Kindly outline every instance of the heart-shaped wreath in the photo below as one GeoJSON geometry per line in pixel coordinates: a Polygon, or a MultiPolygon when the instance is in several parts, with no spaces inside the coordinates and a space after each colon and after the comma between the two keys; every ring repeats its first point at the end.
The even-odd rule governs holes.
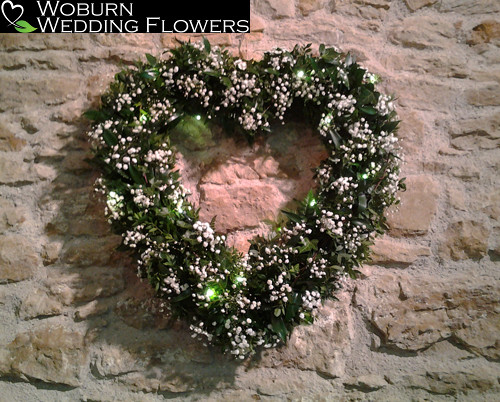
{"type": "Polygon", "coordinates": [[[315,311],[339,284],[344,275],[356,276],[356,267],[369,258],[369,247],[375,235],[385,230],[384,209],[398,202],[396,191],[405,187],[399,176],[399,149],[395,132],[398,126],[392,98],[374,90],[378,77],[359,66],[352,56],[321,45],[317,56],[313,56],[309,46],[297,46],[291,51],[278,49],[265,53],[261,61],[241,60],[205,40],[199,43],[182,43],[161,61],[148,54],[147,60],[117,74],[99,109],[88,111],[85,116],[94,121],[90,135],[95,161],[103,173],[96,186],[107,198],[106,212],[115,232],[123,235],[123,246],[133,251],[137,259],[139,275],[147,278],[160,297],[166,299],[172,315],[188,319],[194,337],[201,336],[240,358],[254,353],[259,346],[270,347],[286,341],[294,326],[313,322],[315,311]],[[225,236],[214,232],[214,222],[201,222],[175,167],[175,150],[168,139],[172,130],[188,120],[223,124],[243,133],[251,140],[256,134],[271,130],[270,122],[283,122],[292,105],[306,116],[317,129],[329,154],[314,171],[318,190],[311,190],[295,212],[283,211],[286,218],[282,224],[276,224],[268,238],[255,239],[246,255],[226,245],[225,236]]]}

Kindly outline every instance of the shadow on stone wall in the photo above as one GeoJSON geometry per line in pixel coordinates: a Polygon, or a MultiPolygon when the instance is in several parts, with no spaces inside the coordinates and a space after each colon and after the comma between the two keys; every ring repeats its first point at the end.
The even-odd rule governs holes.
{"type": "MultiPolygon", "coordinates": [[[[310,353],[311,344],[305,343],[303,353],[273,351],[241,365],[213,348],[207,348],[192,338],[186,323],[171,320],[163,311],[162,300],[156,299],[148,283],[137,278],[135,263],[129,254],[114,250],[120,243],[120,237],[112,234],[104,215],[104,199],[93,191],[93,183],[99,174],[84,161],[91,155],[85,135],[87,124],[82,121],[75,129],[66,145],[55,158],[41,158],[37,160],[57,170],[57,176],[52,182],[48,192],[41,197],[39,209],[57,211],[44,228],[48,239],[43,255],[47,274],[39,293],[33,294],[33,310],[29,309],[30,302],[24,303],[21,317],[25,319],[54,317],[53,325],[37,330],[28,341],[20,339],[13,347],[21,350],[26,349],[25,359],[38,360],[43,355],[52,362],[36,369],[32,377],[73,388],[87,381],[114,381],[133,389],[159,393],[165,396],[196,391],[208,394],[215,389],[230,388],[234,385],[236,371],[248,368],[282,366],[280,352],[290,357],[286,366],[301,364],[314,369],[316,363],[299,361],[310,353]]],[[[267,141],[259,140],[252,146],[239,140],[223,138],[219,131],[213,147],[202,150],[183,150],[183,162],[187,186],[192,188],[194,201],[203,203],[202,217],[214,214],[219,216],[218,228],[241,242],[262,232],[261,218],[274,218],[282,207],[292,206],[294,198],[304,197],[312,182],[312,168],[323,158],[324,150],[319,140],[302,127],[288,126],[277,130],[267,141]],[[215,197],[222,191],[227,192],[230,201],[215,197]],[[222,214],[235,201],[243,204],[222,214]],[[277,197],[274,201],[265,198],[270,191],[277,197]],[[236,215],[241,216],[241,207],[245,212],[243,221],[239,222],[236,215]],[[240,196],[250,191],[251,197],[240,196]],[[239,227],[232,224],[235,218],[239,227]]],[[[322,361],[322,370],[326,373],[339,369],[322,361]]],[[[311,329],[305,329],[294,336],[312,336],[311,329]]],[[[323,320],[331,320],[332,311],[328,311],[323,320]]],[[[329,330],[326,338],[333,339],[329,330]]]]}

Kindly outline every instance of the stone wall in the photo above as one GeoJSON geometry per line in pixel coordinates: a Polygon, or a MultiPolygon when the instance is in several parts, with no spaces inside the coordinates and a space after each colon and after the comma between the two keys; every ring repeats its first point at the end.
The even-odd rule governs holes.
{"type": "MultiPolygon", "coordinates": [[[[93,195],[92,185],[98,174],[84,162],[90,151],[84,134],[89,124],[80,115],[95,103],[115,73],[147,52],[157,55],[175,43],[173,34],[85,35],[1,34],[0,44],[0,401],[51,401],[98,400],[155,401],[167,399],[235,400],[493,400],[498,397],[500,369],[500,289],[500,194],[498,174],[500,167],[500,3],[496,0],[255,0],[252,4],[252,33],[244,35],[212,35],[210,41],[225,45],[245,58],[259,57],[266,50],[303,43],[334,45],[353,52],[361,63],[384,78],[383,90],[398,95],[398,111],[402,120],[400,134],[404,142],[408,191],[403,194],[400,208],[389,215],[391,231],[373,246],[373,263],[362,268],[362,278],[348,282],[335,301],[327,302],[313,326],[297,328],[288,345],[239,365],[190,339],[186,326],[162,316],[160,303],[150,299],[150,289],[136,278],[133,263],[124,255],[113,250],[120,240],[111,234],[103,215],[103,201],[93,195]]],[[[260,222],[309,186],[311,178],[301,173],[322,155],[317,142],[305,129],[286,126],[265,143],[246,148],[227,140],[213,143],[220,147],[188,152],[182,164],[207,215],[224,212],[219,229],[228,230],[235,245],[245,247],[245,239],[263,231],[260,222]],[[239,222],[233,218],[235,209],[247,210],[247,217],[239,222]],[[290,155],[282,148],[292,142],[298,151],[290,155]]]]}

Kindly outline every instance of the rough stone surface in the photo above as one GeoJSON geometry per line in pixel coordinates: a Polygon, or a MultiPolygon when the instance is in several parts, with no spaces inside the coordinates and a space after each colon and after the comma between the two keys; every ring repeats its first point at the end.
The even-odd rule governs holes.
{"type": "Polygon", "coordinates": [[[372,279],[370,284],[362,284],[355,292],[355,303],[363,312],[377,330],[377,334],[381,339],[381,347],[393,348],[408,351],[418,351],[426,348],[443,339],[448,339],[459,344],[473,352],[494,360],[498,359],[498,338],[495,334],[500,327],[500,318],[498,314],[499,301],[496,297],[499,291],[498,284],[490,284],[479,276],[472,281],[466,277],[460,276],[438,281],[430,281],[426,278],[419,278],[412,283],[413,278],[403,274],[394,275],[388,273],[372,279]]]}
{"type": "Polygon", "coordinates": [[[408,176],[406,181],[407,185],[407,191],[401,194],[401,205],[388,212],[388,220],[389,226],[393,235],[419,235],[424,234],[428,231],[437,209],[437,200],[439,193],[439,188],[435,180],[429,176],[408,176]]]}
{"type": "Polygon", "coordinates": [[[485,255],[487,251],[490,232],[486,226],[480,222],[470,221],[459,221],[451,224],[444,234],[446,238],[440,247],[440,255],[444,258],[452,258],[453,260],[474,259],[479,259],[485,255]]]}
{"type": "Polygon", "coordinates": [[[405,0],[405,2],[408,7],[411,11],[415,11],[423,7],[429,6],[434,4],[438,1],[436,0],[405,0]]]}
{"type": "Polygon", "coordinates": [[[38,253],[33,247],[29,240],[21,235],[8,235],[0,236],[0,283],[22,281],[30,278],[36,273],[40,260],[38,253]]]}
{"type": "MultiPolygon", "coordinates": [[[[187,326],[170,318],[147,284],[138,279],[129,256],[113,251],[120,239],[112,235],[102,214],[105,203],[91,190],[98,173],[84,161],[90,151],[84,135],[89,123],[80,114],[97,103],[116,71],[148,53],[158,55],[181,40],[200,40],[202,34],[0,34],[0,389],[0,400],[57,401],[61,400],[148,401],[179,400],[236,401],[266,400],[491,401],[499,399],[500,355],[500,184],[499,27],[500,3],[496,0],[252,0],[250,34],[210,34],[212,43],[228,46],[232,54],[258,59],[273,47],[291,48],[297,43],[311,43],[315,53],[320,42],[352,52],[367,68],[383,77],[382,89],[396,94],[408,190],[401,194],[401,204],[387,215],[390,231],[372,246],[372,262],[360,268],[360,278],[346,280],[336,299],[325,303],[314,325],[296,328],[286,346],[266,351],[241,364],[191,339],[187,326]]],[[[218,228],[227,234],[229,243],[244,251],[252,237],[266,233],[267,227],[261,220],[279,214],[279,210],[303,195],[312,185],[312,169],[325,154],[313,130],[296,122],[275,128],[267,140],[258,140],[251,146],[214,128],[210,140],[202,147],[180,148],[179,166],[193,199],[209,220],[216,214],[218,228]]]]}
{"type": "Polygon", "coordinates": [[[73,386],[80,385],[81,374],[86,358],[86,352],[84,348],[84,338],[80,333],[69,330],[59,326],[47,326],[35,330],[19,334],[8,346],[8,362],[10,366],[10,373],[18,375],[22,378],[33,379],[51,383],[58,383],[73,386]]]}
{"type": "Polygon", "coordinates": [[[387,237],[385,238],[378,238],[375,242],[371,249],[372,251],[371,259],[373,263],[385,265],[389,265],[394,264],[404,266],[409,265],[417,261],[419,258],[432,255],[430,248],[425,245],[420,245],[398,241],[387,237]]]}

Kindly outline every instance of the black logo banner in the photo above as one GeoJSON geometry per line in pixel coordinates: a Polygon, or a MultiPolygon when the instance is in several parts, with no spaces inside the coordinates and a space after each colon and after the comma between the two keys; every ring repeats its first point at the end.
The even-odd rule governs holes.
{"type": "Polygon", "coordinates": [[[37,33],[245,33],[250,31],[250,0],[214,1],[199,3],[194,1],[176,2],[170,1],[136,0],[120,2],[109,1],[73,2],[61,0],[0,0],[0,32],[37,33]]]}

